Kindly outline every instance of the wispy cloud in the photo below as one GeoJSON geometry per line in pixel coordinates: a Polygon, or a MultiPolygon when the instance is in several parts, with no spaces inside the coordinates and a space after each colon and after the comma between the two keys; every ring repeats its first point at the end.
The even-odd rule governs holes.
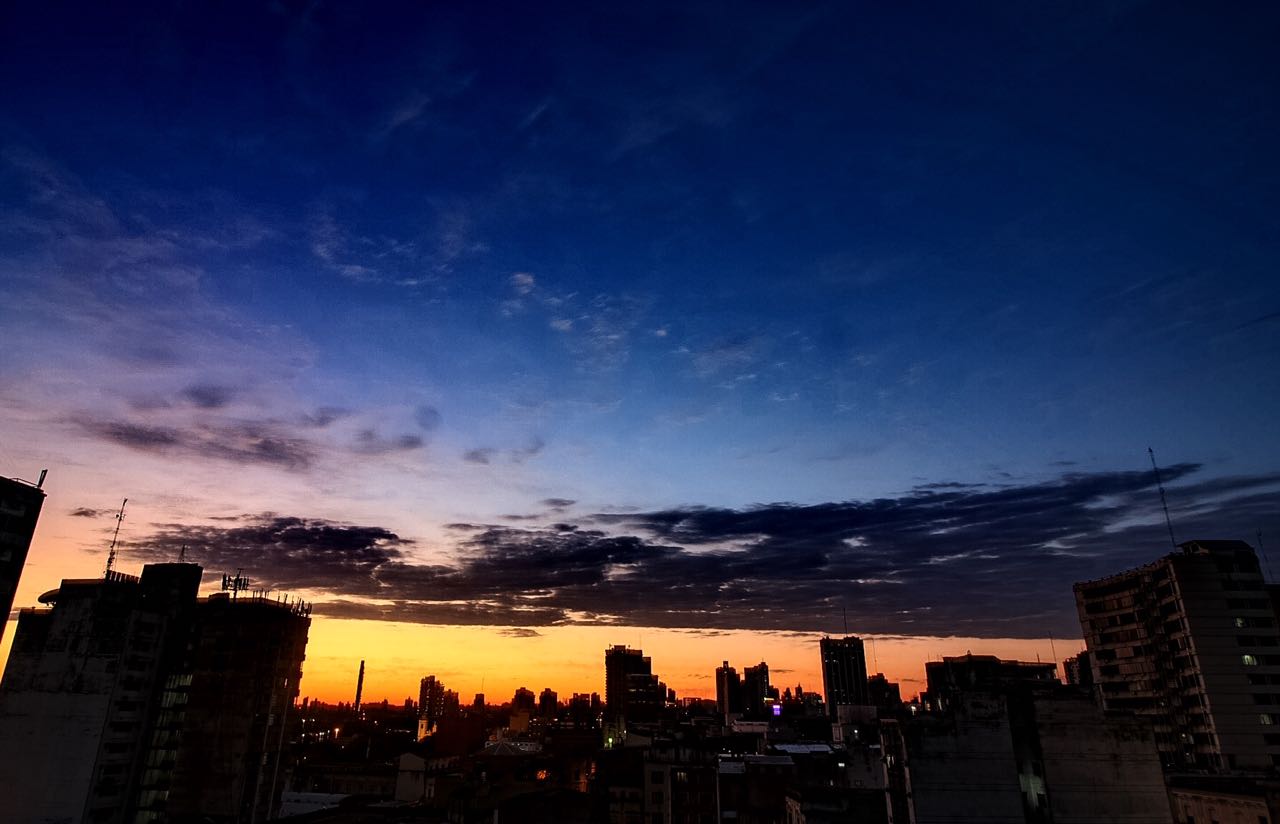
{"type": "Polygon", "coordinates": [[[259,464],[299,472],[310,468],[319,451],[315,443],[295,435],[288,429],[277,423],[261,421],[232,421],[217,423],[196,422],[183,426],[152,425],[119,420],[101,419],[86,416],[71,421],[80,431],[97,439],[138,451],[161,455],[216,460],[242,464],[259,464]]]}

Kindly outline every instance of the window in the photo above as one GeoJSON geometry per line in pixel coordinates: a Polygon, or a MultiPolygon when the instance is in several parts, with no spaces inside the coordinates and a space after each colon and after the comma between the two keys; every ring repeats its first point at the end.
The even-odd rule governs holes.
{"type": "Polygon", "coordinates": [[[1246,666],[1257,666],[1258,662],[1257,657],[1251,654],[1246,654],[1241,656],[1242,664],[1246,666]]]}

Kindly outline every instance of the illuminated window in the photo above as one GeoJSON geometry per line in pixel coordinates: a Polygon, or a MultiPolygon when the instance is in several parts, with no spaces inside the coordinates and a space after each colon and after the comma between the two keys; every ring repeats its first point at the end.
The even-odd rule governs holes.
{"type": "Polygon", "coordinates": [[[1258,665],[1258,661],[1256,656],[1250,654],[1246,654],[1241,656],[1242,663],[1247,666],[1254,666],[1258,665]]]}

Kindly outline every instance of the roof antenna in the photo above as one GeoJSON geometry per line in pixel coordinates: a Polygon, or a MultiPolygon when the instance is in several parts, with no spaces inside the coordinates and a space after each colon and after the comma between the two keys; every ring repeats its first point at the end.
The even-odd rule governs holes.
{"type": "Polygon", "coordinates": [[[187,544],[183,543],[181,546],[179,556],[179,562],[185,562],[185,557],[187,549],[187,544]]]}
{"type": "Polygon", "coordinates": [[[1148,451],[1157,485],[1167,526],[1172,547],[1176,553],[1177,545],[1167,504],[1166,495],[1155,458],[1153,449],[1148,446],[1148,451]]]}
{"type": "Polygon", "coordinates": [[[843,604],[842,606],[842,610],[844,630],[844,635],[848,636],[847,609],[843,604]]]}
{"type": "Polygon", "coordinates": [[[1262,555],[1263,561],[1267,571],[1267,576],[1274,583],[1275,579],[1271,569],[1268,556],[1263,545],[1263,534],[1261,530],[1256,531],[1256,538],[1258,546],[1258,552],[1262,555]]]}
{"type": "Polygon", "coordinates": [[[122,502],[121,508],[116,515],[116,524],[106,564],[105,572],[108,575],[112,572],[117,553],[117,541],[127,502],[127,497],[122,502]]]}

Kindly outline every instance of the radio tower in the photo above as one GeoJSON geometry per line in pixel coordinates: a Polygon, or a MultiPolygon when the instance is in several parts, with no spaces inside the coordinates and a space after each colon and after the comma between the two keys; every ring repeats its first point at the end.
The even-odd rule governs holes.
{"type": "Polygon", "coordinates": [[[127,498],[122,501],[121,508],[115,517],[116,524],[106,563],[106,567],[105,571],[108,575],[112,572],[117,552],[117,542],[121,524],[123,520],[127,498]]]}

